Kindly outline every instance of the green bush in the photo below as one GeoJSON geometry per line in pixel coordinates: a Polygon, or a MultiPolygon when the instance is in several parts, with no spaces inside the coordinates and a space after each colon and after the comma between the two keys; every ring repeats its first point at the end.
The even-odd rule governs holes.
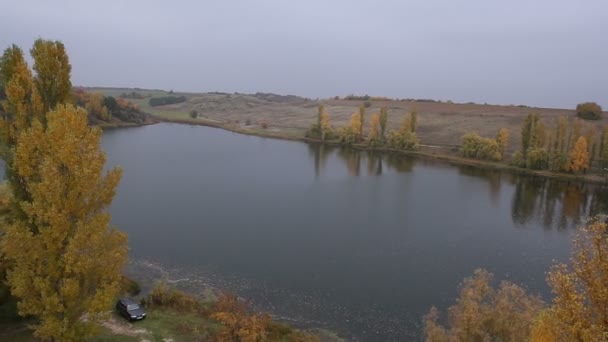
{"type": "Polygon", "coordinates": [[[353,144],[358,142],[359,140],[359,131],[356,132],[349,126],[345,127],[342,127],[339,132],[339,136],[340,142],[347,144],[353,144]]]}
{"type": "Polygon", "coordinates": [[[525,162],[523,158],[523,155],[521,151],[517,151],[513,153],[511,159],[511,165],[518,167],[525,167],[525,162]]]}
{"type": "Polygon", "coordinates": [[[499,161],[501,160],[501,156],[500,149],[496,140],[482,137],[474,133],[467,133],[462,138],[461,148],[464,157],[482,160],[499,161]]]}
{"type": "Polygon", "coordinates": [[[549,165],[549,154],[545,148],[539,147],[532,147],[527,150],[525,164],[526,168],[540,170],[547,169],[549,165]]]}
{"type": "Polygon", "coordinates": [[[593,120],[597,120],[601,119],[602,113],[602,109],[597,103],[593,102],[582,103],[577,105],[576,110],[577,116],[583,119],[593,120]]]}
{"type": "Polygon", "coordinates": [[[405,133],[397,131],[390,131],[388,138],[388,144],[391,148],[403,150],[414,150],[418,149],[419,145],[419,140],[417,137],[416,133],[412,132],[405,132],[405,133]]]}
{"type": "Polygon", "coordinates": [[[198,112],[196,110],[192,110],[191,112],[190,110],[190,117],[194,119],[198,117],[198,112]]]}

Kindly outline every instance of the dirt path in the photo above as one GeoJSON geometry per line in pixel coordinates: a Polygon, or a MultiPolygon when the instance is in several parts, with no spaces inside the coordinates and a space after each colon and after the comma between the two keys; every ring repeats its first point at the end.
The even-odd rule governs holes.
{"type": "Polygon", "coordinates": [[[146,329],[137,327],[123,320],[120,320],[114,317],[112,317],[106,321],[102,323],[102,326],[106,328],[112,332],[112,334],[117,335],[136,337],[141,337],[141,342],[150,342],[149,338],[152,334],[146,329]]]}

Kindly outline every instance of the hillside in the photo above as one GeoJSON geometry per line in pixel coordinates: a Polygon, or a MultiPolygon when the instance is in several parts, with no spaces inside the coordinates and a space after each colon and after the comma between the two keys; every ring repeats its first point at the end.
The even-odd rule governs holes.
{"type": "MultiPolygon", "coordinates": [[[[316,119],[318,105],[323,104],[330,115],[332,127],[340,127],[346,125],[351,116],[365,102],[361,100],[329,99],[314,100],[291,95],[287,96],[263,93],[250,94],[206,93],[174,93],[175,96],[185,96],[187,101],[175,104],[155,107],[148,106],[148,99],[153,96],[168,96],[168,92],[159,90],[105,88],[90,88],[89,91],[99,91],[107,95],[118,96],[122,93],[134,91],[143,94],[145,98],[128,100],[138,104],[143,111],[165,119],[199,122],[211,122],[222,125],[238,125],[243,129],[262,134],[261,123],[268,123],[267,131],[273,134],[296,138],[303,137],[305,132],[316,119]],[[189,114],[194,109],[198,114],[197,119],[192,119],[189,114]],[[246,125],[249,120],[251,126],[246,125]]],[[[511,133],[510,151],[520,148],[520,130],[524,117],[530,113],[540,113],[547,123],[551,123],[553,119],[562,116],[575,117],[575,109],[561,109],[467,103],[433,102],[429,100],[406,100],[370,99],[371,106],[367,110],[366,128],[371,113],[378,112],[382,106],[387,106],[389,110],[388,129],[397,129],[403,117],[414,107],[419,113],[418,134],[423,145],[460,145],[461,136],[468,132],[475,132],[483,136],[494,137],[500,128],[508,128],[511,133]]],[[[598,127],[608,123],[608,115],[604,115],[604,119],[594,123],[598,127]]]]}

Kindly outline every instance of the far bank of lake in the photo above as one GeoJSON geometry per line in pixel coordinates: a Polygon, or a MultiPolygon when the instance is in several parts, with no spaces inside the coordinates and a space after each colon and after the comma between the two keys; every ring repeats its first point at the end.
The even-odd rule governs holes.
{"type": "Polygon", "coordinates": [[[537,170],[517,167],[506,163],[466,158],[459,153],[459,146],[443,145],[421,145],[421,149],[415,151],[405,150],[398,150],[387,147],[376,147],[361,143],[347,146],[335,141],[323,141],[306,137],[303,132],[288,132],[276,131],[271,128],[265,128],[253,126],[245,126],[239,123],[225,123],[214,120],[208,120],[204,118],[190,119],[172,119],[151,115],[161,122],[174,123],[217,128],[242,134],[274,139],[297,141],[315,144],[321,144],[333,147],[346,147],[366,151],[390,153],[428,159],[439,160],[456,165],[466,165],[489,170],[499,170],[522,175],[529,175],[565,181],[576,181],[604,185],[608,185],[608,173],[572,173],[556,172],[548,170],[537,170]]]}

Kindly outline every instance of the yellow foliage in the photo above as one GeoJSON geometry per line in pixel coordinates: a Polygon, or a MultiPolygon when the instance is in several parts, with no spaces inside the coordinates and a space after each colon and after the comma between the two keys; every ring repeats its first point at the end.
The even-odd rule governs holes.
{"type": "Polygon", "coordinates": [[[531,342],[551,342],[560,341],[560,337],[556,328],[557,322],[554,313],[549,309],[542,311],[537,317],[532,328],[530,339],[531,342]]]}
{"type": "Polygon", "coordinates": [[[380,115],[377,113],[373,113],[370,119],[370,129],[368,139],[369,137],[370,144],[373,144],[377,142],[380,138],[380,115]]]}
{"type": "Polygon", "coordinates": [[[8,273],[7,278],[12,294],[19,298],[18,308],[21,315],[34,315],[39,319],[34,326],[36,336],[42,339],[52,339],[64,341],[81,341],[94,331],[95,324],[106,314],[119,290],[122,270],[127,258],[127,235],[110,227],[110,216],[107,209],[113,198],[121,176],[120,169],[113,169],[104,174],[105,155],[100,149],[101,130],[88,128],[85,111],[69,105],[59,105],[55,111],[48,113],[46,129],[39,121],[34,121],[32,127],[18,136],[13,167],[29,195],[29,200],[16,203],[23,211],[24,215],[8,225],[0,246],[6,257],[14,266],[8,273]]]}
{"type": "Polygon", "coordinates": [[[54,108],[59,104],[69,103],[71,99],[72,84],[70,80],[71,68],[63,42],[37,39],[34,44],[30,52],[34,60],[34,64],[33,68],[36,72],[34,83],[40,95],[43,106],[43,114],[54,108]]]}
{"type": "Polygon", "coordinates": [[[340,135],[341,141],[347,143],[357,143],[360,139],[360,134],[361,126],[360,113],[354,113],[351,115],[351,119],[348,126],[342,128],[340,135]]]}
{"type": "Polygon", "coordinates": [[[501,161],[503,159],[509,143],[509,133],[508,129],[505,128],[501,128],[498,133],[496,139],[499,149],[500,157],[501,161]]]}
{"type": "Polygon", "coordinates": [[[424,325],[425,339],[430,342],[441,341],[526,341],[530,335],[534,319],[540,311],[543,305],[542,301],[537,297],[529,295],[521,287],[505,281],[501,282],[500,287],[496,291],[491,285],[493,275],[483,270],[476,270],[474,276],[466,279],[461,287],[459,300],[456,305],[449,308],[449,326],[445,328],[438,324],[438,311],[433,308],[425,318],[424,325]]]}
{"type": "Polygon", "coordinates": [[[320,115],[320,124],[321,136],[322,140],[326,140],[327,136],[330,134],[331,130],[330,120],[328,112],[326,110],[322,109],[320,115]]]}
{"type": "Polygon", "coordinates": [[[549,273],[547,280],[555,296],[551,310],[554,315],[554,325],[560,336],[569,341],[603,341],[607,339],[608,325],[608,293],[607,289],[608,269],[608,246],[607,227],[605,219],[596,218],[585,227],[581,228],[573,243],[573,250],[570,260],[570,266],[563,264],[556,264],[549,273]]]}
{"type": "Polygon", "coordinates": [[[266,340],[268,333],[268,328],[271,321],[270,317],[266,315],[253,314],[249,312],[246,303],[240,302],[236,296],[224,294],[218,300],[215,307],[215,312],[210,316],[221,322],[225,328],[218,336],[219,341],[243,341],[254,342],[266,340]]]}
{"type": "Polygon", "coordinates": [[[412,131],[412,127],[411,125],[412,121],[411,116],[405,116],[400,127],[399,132],[399,133],[404,134],[409,133],[412,131]]]}
{"type": "Polygon", "coordinates": [[[350,124],[350,129],[354,132],[358,134],[361,130],[362,125],[360,113],[353,113],[351,117],[350,124]]]}
{"type": "Polygon", "coordinates": [[[570,165],[569,169],[574,172],[587,169],[589,166],[589,154],[587,141],[584,136],[580,136],[576,142],[570,154],[570,165]]]}
{"type": "Polygon", "coordinates": [[[103,94],[97,93],[89,94],[88,101],[86,104],[86,109],[88,113],[102,120],[106,121],[110,120],[110,114],[108,110],[103,104],[104,98],[103,94]]]}

